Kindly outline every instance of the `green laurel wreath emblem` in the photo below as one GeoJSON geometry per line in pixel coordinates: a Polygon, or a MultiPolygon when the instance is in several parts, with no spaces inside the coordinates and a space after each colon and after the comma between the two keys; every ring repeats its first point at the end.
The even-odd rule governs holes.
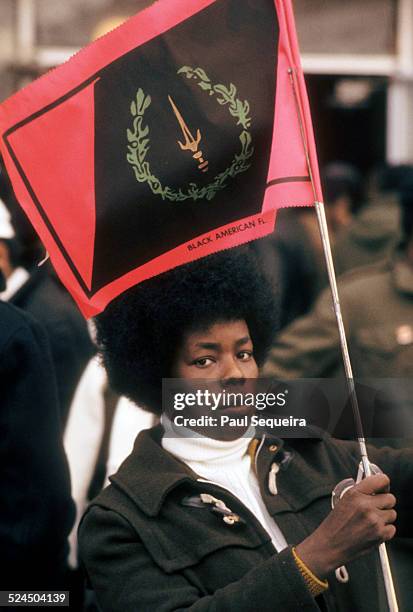
{"type": "Polygon", "coordinates": [[[135,99],[131,102],[130,111],[133,118],[133,128],[127,130],[128,149],[127,160],[132,166],[137,181],[141,183],[147,183],[153,193],[161,196],[163,200],[174,202],[182,202],[190,199],[194,201],[203,199],[212,200],[216,194],[227,186],[227,181],[248,170],[251,165],[250,161],[254,151],[252,144],[252,137],[249,129],[251,125],[250,106],[247,100],[243,101],[237,98],[237,88],[231,83],[228,88],[222,84],[213,84],[203,69],[198,67],[194,69],[188,66],[184,66],[177,71],[178,74],[183,74],[189,79],[194,79],[200,88],[215,98],[219,104],[228,106],[229,113],[236,119],[236,125],[242,128],[239,138],[241,147],[239,152],[235,155],[230,166],[224,171],[216,175],[211,183],[202,187],[191,181],[186,189],[175,190],[167,186],[162,185],[161,181],[152,173],[149,163],[146,159],[150,144],[150,131],[148,125],[144,125],[144,116],[151,103],[151,96],[145,94],[143,90],[139,87],[135,99]]]}

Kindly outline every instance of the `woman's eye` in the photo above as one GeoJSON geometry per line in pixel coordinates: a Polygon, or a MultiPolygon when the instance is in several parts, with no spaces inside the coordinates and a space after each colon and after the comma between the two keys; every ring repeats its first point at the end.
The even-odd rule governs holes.
{"type": "Polygon", "coordinates": [[[201,358],[194,361],[194,365],[197,367],[201,368],[205,368],[212,364],[214,360],[208,357],[204,357],[206,358],[201,358]]]}
{"type": "Polygon", "coordinates": [[[249,361],[253,356],[253,352],[251,351],[240,351],[242,352],[238,353],[238,359],[240,359],[242,361],[249,361]]]}

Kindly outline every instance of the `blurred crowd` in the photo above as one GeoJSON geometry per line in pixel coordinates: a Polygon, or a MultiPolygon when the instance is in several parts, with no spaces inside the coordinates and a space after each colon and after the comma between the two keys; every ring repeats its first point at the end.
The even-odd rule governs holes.
{"type": "MultiPolygon", "coordinates": [[[[4,172],[0,180],[0,269],[1,273],[0,302],[1,469],[2,509],[0,513],[0,539],[9,563],[2,583],[7,587],[70,588],[76,601],[83,599],[82,582],[77,559],[76,526],[89,501],[94,498],[131,450],[139,430],[152,426],[154,417],[116,394],[109,386],[95,347],[93,326],[86,323],[54,273],[40,244],[17,204],[4,172]]],[[[348,163],[334,161],[323,169],[322,180],[340,296],[354,372],[357,377],[409,379],[413,372],[413,166],[382,166],[366,177],[348,163]]],[[[342,376],[340,341],[331,300],[316,215],[313,208],[285,209],[278,212],[275,234],[252,244],[277,291],[279,303],[279,331],[263,370],[264,374],[282,379],[342,376]]],[[[407,439],[395,441],[395,445],[408,444],[407,439]]],[[[83,604],[73,603],[73,609],[80,609],[83,604]]]]}

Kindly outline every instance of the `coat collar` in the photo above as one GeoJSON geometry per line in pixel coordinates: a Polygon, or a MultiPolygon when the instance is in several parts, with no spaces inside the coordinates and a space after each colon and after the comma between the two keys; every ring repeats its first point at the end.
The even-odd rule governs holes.
{"type": "MultiPolygon", "coordinates": [[[[196,483],[198,476],[187,465],[174,457],[162,448],[161,443],[163,432],[163,426],[159,425],[151,429],[142,431],[137,438],[132,452],[123,463],[116,474],[109,479],[113,486],[120,489],[147,515],[153,517],[157,516],[167,495],[178,486],[185,483],[196,483]]],[[[254,449],[257,459],[264,446],[276,448],[278,457],[282,455],[284,444],[282,440],[264,436],[254,449]]],[[[266,461],[260,462],[261,467],[264,472],[270,467],[272,453],[269,453],[266,461]]],[[[289,446],[293,446],[301,441],[289,440],[289,446]]],[[[312,441],[316,442],[322,439],[315,437],[312,441]]]]}
{"type": "Polygon", "coordinates": [[[116,474],[110,477],[111,483],[125,492],[147,516],[156,516],[159,512],[163,502],[170,491],[179,485],[186,482],[195,482],[197,478],[196,474],[185,464],[172,456],[161,447],[161,440],[164,429],[159,425],[149,430],[144,430],[138,435],[132,452],[123,463],[116,474]]]}

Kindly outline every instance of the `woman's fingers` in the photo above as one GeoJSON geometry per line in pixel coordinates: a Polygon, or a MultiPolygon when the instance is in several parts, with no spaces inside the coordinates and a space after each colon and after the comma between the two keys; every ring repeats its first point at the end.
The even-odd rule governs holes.
{"type": "Polygon", "coordinates": [[[354,489],[361,493],[368,495],[376,495],[382,493],[388,493],[390,486],[390,480],[388,476],[384,474],[380,473],[372,476],[367,477],[362,480],[356,485],[355,485],[354,489]]]}
{"type": "Polygon", "coordinates": [[[387,494],[379,494],[374,496],[374,501],[377,508],[380,509],[385,510],[394,508],[396,504],[396,499],[394,495],[389,493],[385,493],[387,494]]]}
{"type": "Polygon", "coordinates": [[[383,520],[385,524],[392,524],[396,521],[397,517],[397,513],[395,510],[391,509],[392,510],[384,510],[380,511],[381,513],[382,520],[383,520]]]}

